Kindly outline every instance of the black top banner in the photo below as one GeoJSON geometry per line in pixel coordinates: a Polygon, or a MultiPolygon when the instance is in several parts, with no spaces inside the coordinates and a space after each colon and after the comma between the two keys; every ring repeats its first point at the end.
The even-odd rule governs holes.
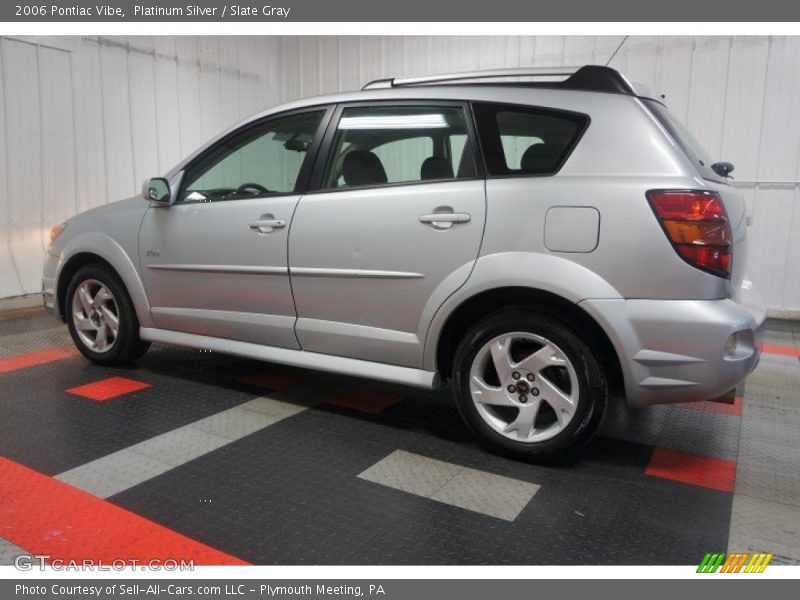
{"type": "Polygon", "coordinates": [[[247,0],[228,3],[223,0],[154,0],[150,2],[146,0],[4,0],[0,5],[0,22],[149,22],[162,21],[185,22],[466,22],[745,22],[800,22],[800,3],[787,0],[672,0],[667,2],[639,0],[560,0],[556,1],[524,0],[404,0],[400,2],[375,0],[247,0]]]}

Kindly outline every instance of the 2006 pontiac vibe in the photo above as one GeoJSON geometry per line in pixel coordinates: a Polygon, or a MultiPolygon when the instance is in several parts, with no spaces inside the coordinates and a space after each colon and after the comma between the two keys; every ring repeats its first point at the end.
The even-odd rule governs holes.
{"type": "Polygon", "coordinates": [[[44,271],[44,303],[65,320],[80,352],[99,364],[120,364],[137,359],[155,342],[203,348],[247,357],[430,388],[449,383],[465,423],[487,446],[520,457],[540,458],[573,452],[593,436],[608,402],[625,401],[632,406],[717,399],[730,393],[758,362],[756,335],[765,313],[743,272],[747,223],[743,199],[728,183],[730,163],[714,163],[658,99],[607,67],[588,66],[577,69],[521,69],[375,81],[361,91],[297,101],[262,112],[218,136],[163,176],[145,182],[143,195],[92,209],[54,228],[44,271]]]}

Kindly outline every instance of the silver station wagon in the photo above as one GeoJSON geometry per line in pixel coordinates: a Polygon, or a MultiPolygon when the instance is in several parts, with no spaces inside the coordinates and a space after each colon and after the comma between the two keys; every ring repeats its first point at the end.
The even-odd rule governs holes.
{"type": "Polygon", "coordinates": [[[449,383],[466,425],[489,447],[518,457],[541,458],[571,453],[590,439],[610,401],[634,405],[731,399],[734,388],[758,363],[757,331],[764,319],[763,305],[743,274],[747,221],[743,199],[729,184],[730,163],[714,163],[657,98],[609,67],[587,66],[576,69],[513,69],[371,82],[361,91],[296,101],[262,112],[218,136],[164,176],[146,181],[142,196],[91,209],[54,228],[42,280],[45,304],[65,320],[80,352],[99,364],[119,364],[139,358],[153,342],[201,348],[273,362],[431,388],[449,383]]]}

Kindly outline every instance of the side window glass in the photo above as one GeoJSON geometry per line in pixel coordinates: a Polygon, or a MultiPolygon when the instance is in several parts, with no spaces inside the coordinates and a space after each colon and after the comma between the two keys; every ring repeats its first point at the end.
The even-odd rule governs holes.
{"type": "Polygon", "coordinates": [[[474,105],[479,134],[489,174],[494,176],[525,175],[545,175],[557,172],[570,154],[588,124],[588,118],[578,114],[513,106],[480,103],[474,105]]]}
{"type": "Polygon", "coordinates": [[[374,106],[345,108],[342,113],[333,142],[323,181],[323,189],[349,188],[392,184],[447,180],[475,177],[474,158],[468,140],[466,121],[463,109],[455,107],[374,106]]]}
{"type": "Polygon", "coordinates": [[[216,147],[211,153],[189,169],[179,201],[213,202],[265,196],[293,192],[298,182],[299,175],[309,147],[316,133],[325,111],[317,111],[280,118],[246,132],[216,147]]]}
{"type": "Polygon", "coordinates": [[[400,139],[386,143],[374,148],[373,151],[380,160],[386,171],[388,183],[405,182],[419,180],[424,161],[429,157],[433,156],[433,138],[428,136],[400,139]]]}

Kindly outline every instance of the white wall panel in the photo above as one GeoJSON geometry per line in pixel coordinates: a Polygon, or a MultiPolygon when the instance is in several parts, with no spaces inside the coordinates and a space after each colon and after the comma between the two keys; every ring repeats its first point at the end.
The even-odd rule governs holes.
{"type": "Polygon", "coordinates": [[[664,95],[664,99],[673,113],[684,122],[687,122],[689,106],[689,92],[694,50],[694,37],[667,36],[661,39],[660,55],[658,66],[659,79],[658,79],[656,93],[664,95]]]}
{"type": "MultiPolygon", "coordinates": [[[[45,47],[39,47],[39,84],[41,115],[42,170],[41,169],[42,191],[42,216],[51,215],[59,223],[77,212],[76,169],[74,147],[73,99],[69,52],[45,47]]],[[[43,251],[49,243],[49,232],[40,227],[40,238],[43,251]]]]}
{"type": "MultiPolygon", "coordinates": [[[[10,205],[8,198],[9,184],[7,174],[7,147],[8,137],[6,124],[7,120],[5,102],[5,78],[0,77],[0,194],[3,200],[0,204],[0,298],[21,295],[25,291],[22,285],[17,268],[13,261],[11,253],[11,232],[10,205]]],[[[5,64],[5,40],[0,39],[0,72],[5,64]]]]}
{"type": "Polygon", "coordinates": [[[758,179],[764,181],[778,181],[795,179],[800,153],[800,111],[798,111],[798,98],[800,98],[800,38],[796,37],[788,38],[783,37],[771,39],[764,94],[763,128],[760,140],[760,154],[758,168],[758,179]]]}
{"type": "MultiPolygon", "coordinates": [[[[71,52],[71,59],[73,86],[73,114],[75,137],[74,155],[76,167],[77,212],[83,211],[108,201],[105,134],[105,122],[103,118],[103,103],[100,62],[100,46],[95,43],[79,43],[80,50],[71,52]]],[[[44,229],[48,223],[59,223],[46,215],[47,220],[43,224],[44,229]]]]}
{"type": "Polygon", "coordinates": [[[4,79],[5,94],[6,126],[7,161],[7,181],[8,231],[11,260],[15,267],[18,280],[25,291],[35,291],[41,288],[40,277],[43,255],[40,224],[44,207],[42,201],[42,130],[38,69],[38,55],[37,46],[23,41],[5,40],[3,46],[4,66],[12,66],[4,79]]]}
{"type": "Polygon", "coordinates": [[[179,121],[181,133],[181,156],[185,156],[196,150],[204,139],[203,133],[201,129],[200,76],[198,65],[198,39],[189,37],[176,38],[179,121]]]}
{"type": "Polygon", "coordinates": [[[759,153],[759,139],[764,112],[764,91],[766,80],[769,43],[768,38],[740,36],[733,39],[731,44],[722,138],[722,148],[719,155],[736,165],[735,178],[744,181],[754,181],[757,177],[757,172],[759,153]]]}
{"type": "Polygon", "coordinates": [[[703,141],[704,146],[711,156],[719,158],[721,150],[722,128],[724,115],[729,65],[729,57],[730,43],[728,38],[720,37],[701,37],[696,39],[692,64],[689,93],[689,110],[686,124],[696,137],[703,141]]]}
{"type": "Polygon", "coordinates": [[[215,136],[222,128],[221,82],[220,67],[218,63],[219,57],[218,37],[210,37],[198,38],[199,96],[201,144],[215,136]]]}
{"type": "Polygon", "coordinates": [[[147,178],[159,172],[158,122],[156,108],[155,83],[155,53],[145,51],[143,47],[152,47],[149,38],[129,38],[130,50],[127,54],[129,84],[131,139],[134,171],[133,176],[133,186],[139,185],[147,178]]]}
{"type": "MultiPolygon", "coordinates": [[[[42,248],[50,225],[77,211],[138,192],[143,178],[164,172],[220,130],[264,107],[308,95],[354,89],[371,79],[493,67],[606,64],[624,36],[493,36],[211,37],[178,37],[81,38],[67,37],[3,39],[0,51],[0,117],[0,297],[38,291],[42,248]]],[[[800,279],[793,270],[800,251],[800,144],[800,37],[745,37],[634,36],[627,39],[610,64],[664,96],[672,112],[685,122],[715,158],[731,160],[754,222],[751,232],[751,273],[775,314],[800,316],[800,279]]]]}
{"type": "Polygon", "coordinates": [[[231,37],[219,37],[218,42],[218,61],[220,70],[219,85],[220,118],[222,127],[226,127],[238,121],[240,117],[239,88],[239,78],[238,49],[237,38],[231,37]]]}
{"type": "Polygon", "coordinates": [[[178,91],[178,65],[174,38],[168,37],[152,37],[154,51],[153,76],[154,103],[156,111],[155,115],[157,152],[159,161],[157,173],[165,173],[182,158],[181,145],[181,137],[178,91]]]}
{"type": "Polygon", "coordinates": [[[128,53],[124,48],[124,39],[116,39],[113,46],[100,46],[100,77],[102,97],[102,115],[105,139],[106,157],[105,161],[107,197],[116,199],[128,196],[136,189],[136,164],[133,149],[128,62],[128,53]]]}
{"type": "Polygon", "coordinates": [[[41,268],[51,226],[83,210],[138,193],[143,179],[166,172],[181,158],[222,129],[255,111],[278,102],[274,80],[266,81],[263,73],[272,73],[278,40],[274,38],[195,38],[145,37],[84,38],[72,37],[0,38],[0,298],[40,291],[41,268]],[[243,54],[240,44],[244,40],[252,40],[243,54]]]}

